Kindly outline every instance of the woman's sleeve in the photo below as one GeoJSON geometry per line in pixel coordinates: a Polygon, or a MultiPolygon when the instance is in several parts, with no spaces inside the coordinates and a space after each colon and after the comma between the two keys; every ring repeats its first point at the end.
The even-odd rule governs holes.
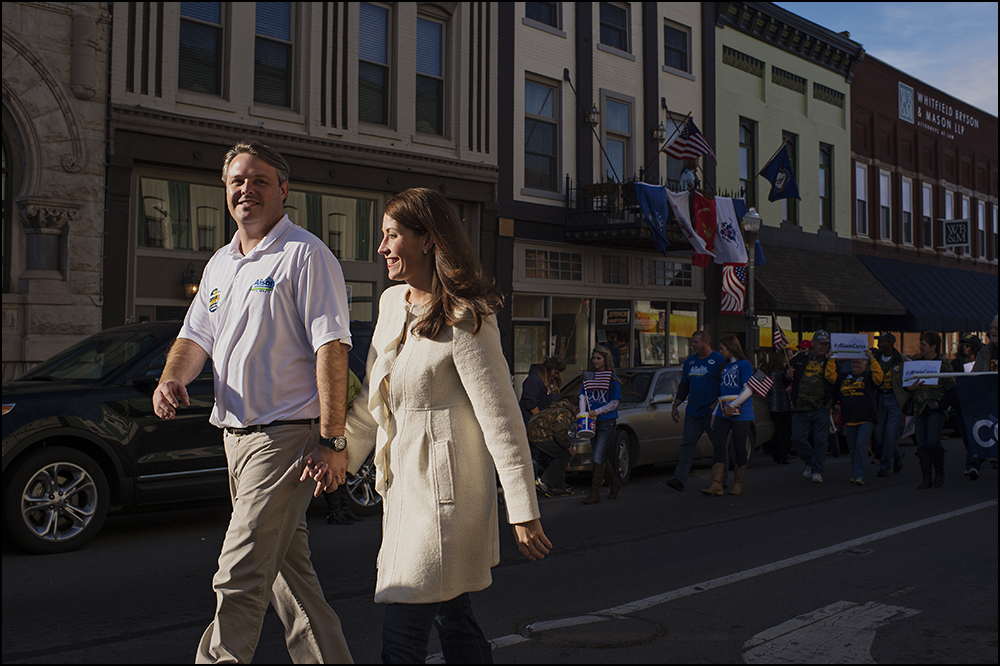
{"type": "Polygon", "coordinates": [[[366,366],[366,374],[360,392],[354,400],[347,416],[345,434],[348,440],[348,472],[355,474],[364,463],[376,443],[378,425],[369,409],[370,381],[373,366],[377,357],[377,347],[374,336],[369,350],[366,366]]]}
{"type": "Polygon", "coordinates": [[[511,382],[507,362],[502,352],[499,330],[494,316],[485,317],[478,333],[473,334],[467,324],[453,326],[453,357],[457,371],[472,405],[503,487],[508,519],[511,524],[523,523],[540,517],[534,483],[534,475],[526,432],[511,382]]]}

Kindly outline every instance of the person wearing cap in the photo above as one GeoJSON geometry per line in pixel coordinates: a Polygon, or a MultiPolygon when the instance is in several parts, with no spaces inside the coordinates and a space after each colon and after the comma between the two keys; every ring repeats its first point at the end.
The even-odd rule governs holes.
{"type": "Polygon", "coordinates": [[[902,470],[904,454],[899,447],[899,438],[903,421],[903,414],[893,386],[894,379],[897,384],[901,382],[903,363],[908,359],[895,349],[896,337],[891,333],[881,333],[873,354],[881,370],[882,379],[878,386],[877,403],[877,419],[873,440],[873,448],[875,456],[880,462],[877,477],[888,477],[890,466],[896,474],[902,470]]]}
{"type": "Polygon", "coordinates": [[[825,365],[830,346],[829,332],[819,330],[814,333],[810,346],[800,342],[799,348],[808,347],[808,351],[803,351],[793,357],[786,372],[786,379],[793,381],[792,396],[793,411],[792,420],[792,441],[797,454],[804,463],[803,475],[813,483],[822,483],[826,450],[828,445],[830,421],[830,407],[832,400],[832,388],[825,378],[825,365]]]}
{"type": "Polygon", "coordinates": [[[958,352],[955,357],[953,364],[957,371],[965,371],[963,366],[974,362],[978,353],[983,346],[982,340],[975,333],[968,333],[959,340],[958,347],[958,352]]]}
{"type": "Polygon", "coordinates": [[[522,392],[519,404],[523,420],[526,425],[530,417],[548,408],[558,400],[561,387],[561,372],[566,369],[566,363],[561,356],[545,357],[541,363],[531,364],[529,372],[522,385],[522,392]]]}

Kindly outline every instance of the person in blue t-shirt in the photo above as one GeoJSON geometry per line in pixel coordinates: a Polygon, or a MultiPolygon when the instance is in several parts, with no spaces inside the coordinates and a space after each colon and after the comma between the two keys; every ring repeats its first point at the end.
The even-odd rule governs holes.
{"type": "Polygon", "coordinates": [[[711,414],[720,393],[721,372],[725,364],[723,356],[711,348],[711,339],[708,333],[702,330],[694,333],[691,338],[691,349],[695,352],[685,360],[679,387],[673,403],[671,414],[673,420],[676,424],[680,419],[679,407],[686,399],[688,403],[685,413],[682,442],[679,453],[679,461],[674,471],[673,477],[667,484],[672,488],[682,491],[692,465],[695,447],[703,433],[708,433],[711,438],[711,414]]]}
{"type": "Polygon", "coordinates": [[[610,483],[609,500],[615,499],[622,485],[608,458],[608,452],[615,432],[618,414],[617,409],[622,394],[620,381],[615,374],[610,349],[599,345],[594,348],[589,369],[583,373],[583,382],[580,393],[580,413],[587,413],[596,420],[595,435],[593,439],[593,475],[590,495],[582,501],[585,505],[600,502],[600,489],[605,479],[610,483]]]}
{"type": "Polygon", "coordinates": [[[754,419],[751,397],[752,391],[746,386],[753,374],[753,367],[746,359],[738,339],[731,334],[720,339],[720,349],[727,362],[722,372],[719,403],[713,411],[712,424],[713,455],[712,482],[708,488],[701,491],[707,495],[721,495],[725,492],[723,483],[727,464],[727,441],[731,432],[737,469],[730,495],[741,495],[747,468],[749,435],[754,419]]]}

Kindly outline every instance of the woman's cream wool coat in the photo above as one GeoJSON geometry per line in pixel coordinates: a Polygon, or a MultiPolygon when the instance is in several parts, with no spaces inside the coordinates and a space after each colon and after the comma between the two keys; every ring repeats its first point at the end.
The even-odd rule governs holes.
{"type": "Polygon", "coordinates": [[[376,488],[383,498],[383,541],[377,562],[376,603],[429,603],[449,600],[463,593],[485,589],[491,584],[490,568],[500,562],[496,473],[503,487],[509,523],[516,524],[539,518],[529,448],[494,316],[485,319],[479,332],[473,335],[471,324],[445,327],[434,341],[408,332],[401,350],[399,346],[408,318],[408,308],[419,309],[406,303],[407,284],[386,289],[380,301],[379,314],[368,358],[364,388],[348,416],[347,431],[350,471],[356,472],[374,446],[377,473],[376,488]]]}

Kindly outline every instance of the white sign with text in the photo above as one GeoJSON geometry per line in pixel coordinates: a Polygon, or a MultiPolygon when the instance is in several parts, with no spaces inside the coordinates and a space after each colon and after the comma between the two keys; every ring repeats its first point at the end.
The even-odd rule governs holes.
{"type": "Polygon", "coordinates": [[[866,334],[831,333],[831,357],[841,359],[863,359],[867,358],[865,352],[868,347],[868,336],[866,334]]]}
{"type": "MultiPolygon", "coordinates": [[[[903,363],[903,387],[911,386],[918,379],[913,375],[936,373],[940,372],[941,363],[940,359],[935,361],[908,361],[903,363]]],[[[936,386],[938,383],[938,377],[920,378],[923,384],[929,386],[936,386]]]]}

